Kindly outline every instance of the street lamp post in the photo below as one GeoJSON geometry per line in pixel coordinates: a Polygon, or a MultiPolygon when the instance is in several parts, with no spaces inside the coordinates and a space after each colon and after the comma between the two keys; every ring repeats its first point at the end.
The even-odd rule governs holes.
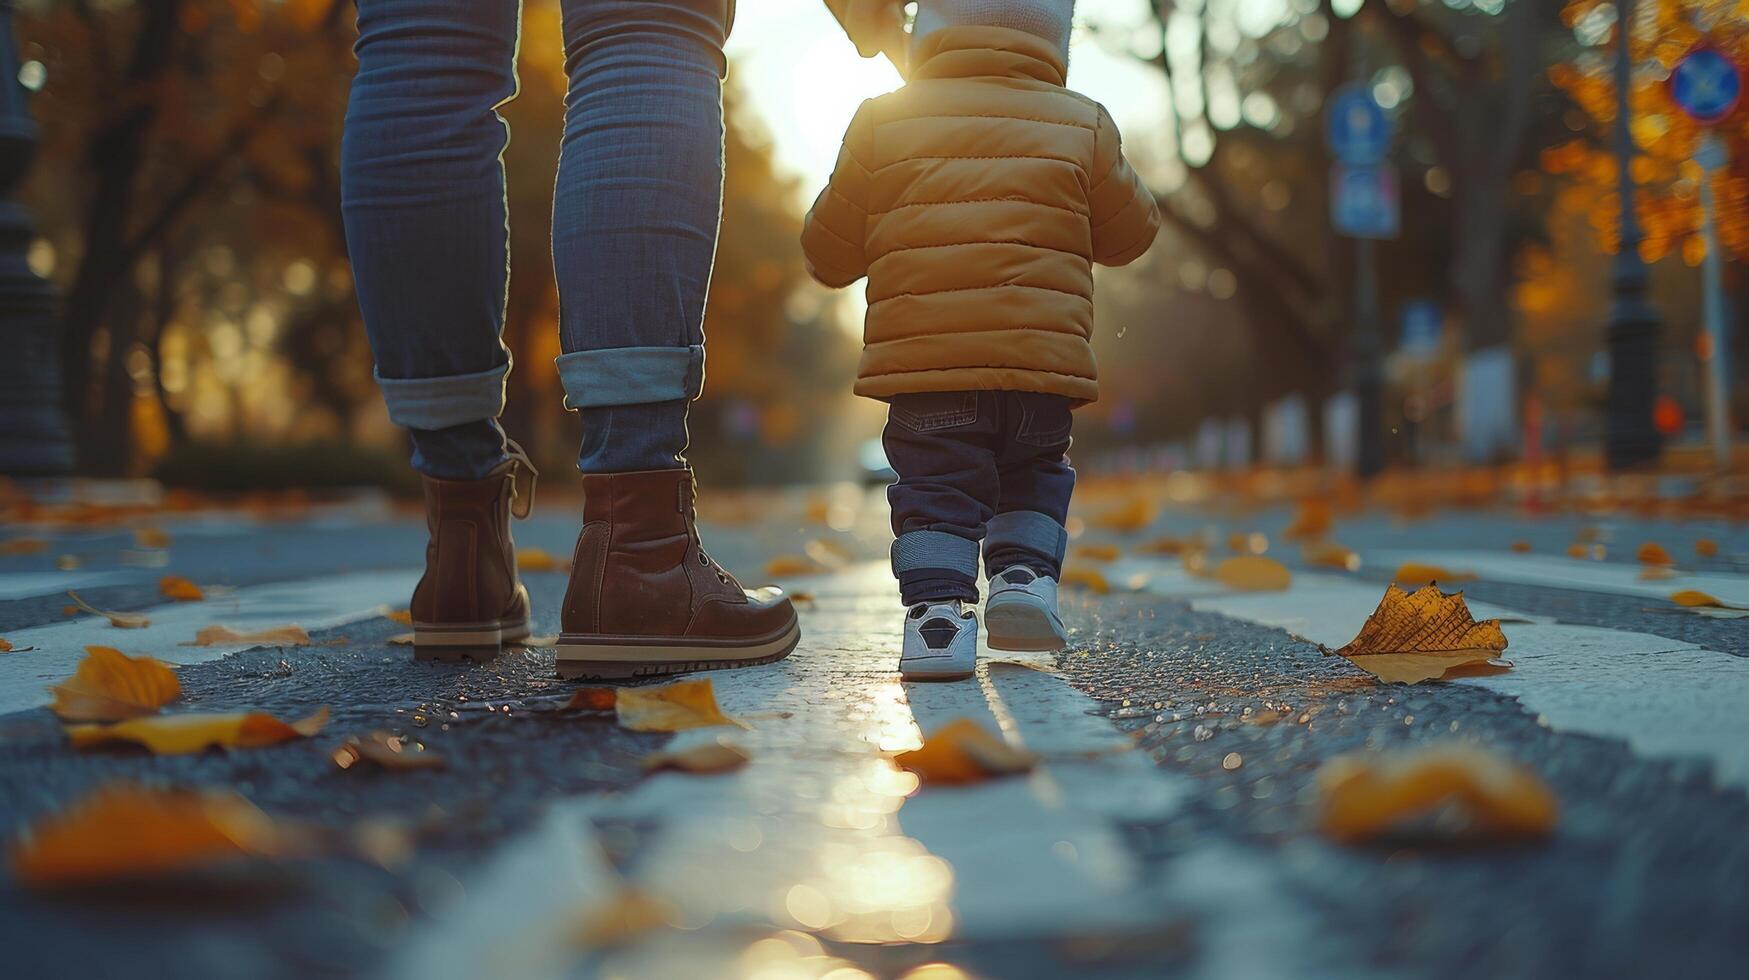
{"type": "Polygon", "coordinates": [[[1619,249],[1612,270],[1613,303],[1607,327],[1610,372],[1605,430],[1605,459],[1610,470],[1630,469],[1654,462],[1661,451],[1661,439],[1654,423],[1660,324],[1656,313],[1647,302],[1649,272],[1639,253],[1640,235],[1635,208],[1635,186],[1630,167],[1635,154],[1631,126],[1630,91],[1632,76],[1630,32],[1634,8],[1634,0],[1620,0],[1614,77],[1617,105],[1613,142],[1618,164],[1618,186],[1621,205],[1619,249]]]}
{"type": "Polygon", "coordinates": [[[0,0],[0,347],[11,361],[11,380],[0,388],[0,473],[20,475],[50,475],[68,472],[73,466],[73,452],[62,407],[57,330],[57,295],[52,285],[30,268],[28,253],[34,234],[31,214],[24,205],[9,199],[28,172],[36,144],[36,128],[28,110],[12,33],[13,0],[0,0]]]}

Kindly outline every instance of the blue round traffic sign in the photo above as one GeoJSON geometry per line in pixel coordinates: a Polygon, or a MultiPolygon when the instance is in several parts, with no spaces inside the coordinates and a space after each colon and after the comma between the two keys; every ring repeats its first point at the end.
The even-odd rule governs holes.
{"type": "Polygon", "coordinates": [[[1723,120],[1735,109],[1742,96],[1742,75],[1735,63],[1723,53],[1713,47],[1701,46],[1692,50],[1676,65],[1669,78],[1670,93],[1674,101],[1693,119],[1704,124],[1712,124],[1723,120]]]}
{"type": "Polygon", "coordinates": [[[1349,83],[1340,87],[1331,95],[1326,112],[1326,139],[1331,152],[1342,162],[1351,166],[1364,167],[1375,165],[1382,161],[1388,153],[1393,134],[1391,123],[1366,86],[1358,83],[1349,83]]]}

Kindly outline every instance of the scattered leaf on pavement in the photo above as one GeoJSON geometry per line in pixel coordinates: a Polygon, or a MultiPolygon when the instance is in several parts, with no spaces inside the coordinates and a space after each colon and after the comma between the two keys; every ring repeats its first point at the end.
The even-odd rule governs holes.
{"type": "Polygon", "coordinates": [[[616,692],[616,710],[619,723],[624,728],[637,731],[670,732],[721,725],[746,726],[723,714],[716,701],[711,680],[706,678],[680,681],[653,687],[620,688],[616,692]]]}
{"type": "Polygon", "coordinates": [[[1121,550],[1118,546],[1109,544],[1083,544],[1075,547],[1072,552],[1076,557],[1098,562],[1113,562],[1121,558],[1121,550]]]}
{"type": "Polygon", "coordinates": [[[312,643],[309,634],[300,626],[288,625],[247,632],[240,632],[222,625],[213,625],[199,629],[194,640],[184,645],[204,646],[240,644],[281,646],[301,646],[312,643]]]}
{"type": "Polygon", "coordinates": [[[1241,591],[1276,591],[1288,589],[1291,585],[1291,574],[1283,564],[1276,560],[1255,555],[1241,555],[1225,559],[1215,566],[1213,574],[1216,579],[1228,588],[1241,591]]]}
{"type": "Polygon", "coordinates": [[[161,578],[159,582],[160,592],[166,597],[178,602],[199,601],[205,598],[203,589],[185,577],[172,575],[168,575],[161,578]]]}
{"type": "Polygon", "coordinates": [[[0,541],[0,556],[17,556],[38,554],[47,550],[49,546],[49,541],[40,538],[20,537],[0,541]]]}
{"type": "Polygon", "coordinates": [[[150,623],[149,618],[143,614],[123,612],[109,612],[96,609],[80,598],[75,592],[69,591],[67,594],[78,608],[88,613],[106,618],[112,627],[128,629],[146,628],[150,623]]]}
{"type": "Polygon", "coordinates": [[[1675,561],[1668,551],[1656,542],[1646,542],[1639,547],[1636,552],[1636,558],[1641,564],[1656,565],[1673,565],[1675,561]]]}
{"type": "Polygon", "coordinates": [[[960,717],[948,722],[926,737],[920,748],[898,754],[894,760],[897,765],[916,774],[921,782],[945,785],[970,784],[990,778],[1028,772],[1036,763],[1036,758],[1030,753],[1017,749],[970,718],[960,717]]]}
{"type": "Polygon", "coordinates": [[[606,948],[615,946],[656,929],[667,927],[680,917],[671,905],[640,890],[622,884],[615,894],[599,902],[592,903],[580,914],[572,939],[578,947],[588,949],[606,948]]]}
{"type": "Polygon", "coordinates": [[[14,648],[12,644],[3,638],[0,638],[0,652],[12,652],[14,648]]]}
{"type": "Polygon", "coordinates": [[[1438,582],[1455,582],[1476,580],[1476,573],[1469,571],[1454,571],[1441,566],[1412,561],[1401,564],[1395,572],[1393,578],[1395,583],[1406,588],[1423,586],[1438,582]]]}
{"type": "Polygon", "coordinates": [[[1694,550],[1698,556],[1707,558],[1716,557],[1719,553],[1719,546],[1717,542],[1713,540],[1704,538],[1694,541],[1694,550]]]}
{"type": "Polygon", "coordinates": [[[350,769],[366,761],[384,769],[397,770],[431,769],[444,767],[447,763],[443,755],[427,750],[418,742],[382,731],[374,731],[364,736],[353,736],[329,754],[339,769],[350,769]]]}
{"type": "Polygon", "coordinates": [[[117,742],[131,742],[145,747],[156,755],[178,755],[198,752],[212,747],[233,748],[259,748],[299,738],[309,738],[319,732],[328,720],[328,709],[322,708],[308,717],[289,724],[263,712],[192,713],[136,718],[108,725],[94,724],[69,725],[65,730],[75,748],[87,748],[117,742]]]}
{"type": "Polygon", "coordinates": [[[161,529],[153,527],[142,527],[134,530],[133,539],[136,547],[144,549],[161,549],[168,548],[171,543],[171,536],[161,529]]]}
{"type": "Polygon", "coordinates": [[[1333,541],[1323,540],[1309,542],[1303,545],[1301,551],[1302,561],[1309,565],[1351,571],[1357,571],[1361,566],[1360,558],[1355,552],[1333,541]]]}
{"type": "Polygon", "coordinates": [[[51,709],[61,720],[81,722],[117,721],[153,714],[162,706],[180,695],[179,679],[166,663],[149,657],[131,657],[111,647],[88,646],[72,677],[50,688],[54,698],[51,709]]]}
{"type": "Polygon", "coordinates": [[[1102,572],[1092,568],[1069,566],[1061,571],[1059,581],[1062,586],[1072,588],[1083,588],[1098,594],[1108,594],[1111,590],[1110,584],[1102,572]]]}
{"type": "Polygon", "coordinates": [[[751,756],[741,747],[711,740],[681,750],[652,753],[643,759],[642,766],[646,771],[670,770],[694,774],[711,774],[732,771],[745,765],[751,756]]]}
{"type": "Polygon", "coordinates": [[[1515,553],[1530,553],[1532,549],[1531,541],[1520,539],[1512,542],[1510,546],[1510,550],[1515,553]]]}
{"type": "Polygon", "coordinates": [[[1740,610],[1749,608],[1731,605],[1707,593],[1698,590],[1688,589],[1671,593],[1670,600],[1680,606],[1695,608],[1715,608],[1731,610],[1740,610]]]}
{"type": "Polygon", "coordinates": [[[1559,803],[1544,783],[1530,770],[1493,754],[1468,746],[1436,746],[1377,756],[1342,755],[1322,765],[1316,776],[1321,802],[1320,827],[1328,836],[1349,843],[1406,835],[1462,836],[1504,840],[1543,837],[1552,831],[1558,819],[1559,803]],[[1459,820],[1441,819],[1451,813],[1459,820]]]}
{"type": "Polygon", "coordinates": [[[811,604],[817,602],[817,597],[812,591],[804,590],[794,590],[789,593],[791,599],[793,603],[811,604]]]}
{"type": "Polygon", "coordinates": [[[568,565],[556,558],[545,549],[537,547],[518,547],[515,553],[517,567],[520,572],[545,572],[568,571],[568,565]]]}
{"type": "Polygon", "coordinates": [[[242,857],[281,857],[298,850],[298,837],[235,793],[152,789],[125,783],[106,784],[62,811],[40,819],[11,849],[11,865],[19,880],[32,887],[62,887],[172,873],[242,857]]]}
{"type": "Polygon", "coordinates": [[[1123,504],[1107,509],[1089,519],[1088,523],[1096,527],[1115,531],[1130,532],[1140,531],[1151,525],[1158,516],[1159,508],[1157,504],[1145,497],[1137,496],[1123,504]]]}
{"type": "Polygon", "coordinates": [[[1588,549],[1585,544],[1575,543],[1568,546],[1566,550],[1568,556],[1577,559],[1583,559],[1587,557],[1588,549]]]}
{"type": "Polygon", "coordinates": [[[765,566],[765,575],[772,577],[782,577],[819,574],[829,570],[809,558],[797,555],[781,555],[771,559],[765,566]]]}
{"type": "Polygon", "coordinates": [[[1323,537],[1329,533],[1332,525],[1332,511],[1328,501],[1321,498],[1307,498],[1300,501],[1289,524],[1282,532],[1283,538],[1290,541],[1312,541],[1323,537]]]}
{"type": "Polygon", "coordinates": [[[410,609],[391,609],[385,606],[381,607],[383,616],[398,624],[411,626],[413,622],[410,609]]]}
{"type": "Polygon", "coordinates": [[[1387,683],[1413,683],[1445,676],[1452,667],[1492,661],[1507,647],[1507,640],[1497,620],[1475,622],[1461,593],[1446,594],[1430,584],[1411,594],[1392,584],[1353,640],[1338,650],[1324,652],[1343,657],[1387,683]]]}

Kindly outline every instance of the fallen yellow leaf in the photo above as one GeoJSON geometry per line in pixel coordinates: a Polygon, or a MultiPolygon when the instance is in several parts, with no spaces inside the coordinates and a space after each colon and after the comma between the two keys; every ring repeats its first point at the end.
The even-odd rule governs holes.
{"type": "Polygon", "coordinates": [[[746,726],[722,713],[715,699],[712,683],[708,678],[680,681],[659,686],[617,689],[615,705],[618,721],[622,727],[637,731],[670,732],[721,725],[746,726]]]}
{"type": "Polygon", "coordinates": [[[920,748],[898,754],[894,760],[897,765],[916,774],[921,782],[945,785],[958,785],[978,782],[990,778],[1028,772],[1036,765],[1036,758],[1030,753],[1014,748],[970,718],[961,717],[948,722],[926,737],[920,748]]]}
{"type": "Polygon", "coordinates": [[[311,638],[303,628],[295,625],[280,626],[249,632],[240,632],[222,625],[213,625],[199,629],[193,642],[183,645],[202,646],[242,644],[278,646],[303,646],[311,643],[311,638]]]}
{"type": "Polygon", "coordinates": [[[106,618],[112,627],[130,629],[149,627],[149,618],[142,614],[122,612],[108,612],[96,609],[80,598],[75,592],[69,591],[67,594],[78,608],[88,613],[106,618]]]}
{"type": "Polygon", "coordinates": [[[396,770],[431,769],[444,767],[447,761],[440,754],[426,750],[422,744],[381,731],[374,731],[367,735],[352,737],[332,751],[330,756],[340,770],[350,769],[362,762],[370,762],[383,769],[396,770]]]}
{"type": "Polygon", "coordinates": [[[1301,550],[1302,561],[1309,565],[1352,571],[1357,571],[1361,566],[1360,558],[1355,552],[1335,542],[1326,540],[1305,543],[1301,550]]]}
{"type": "Polygon", "coordinates": [[[1512,542],[1510,546],[1510,550],[1515,553],[1528,553],[1532,551],[1532,544],[1527,540],[1520,539],[1512,542]]]}
{"type": "Polygon", "coordinates": [[[1707,558],[1716,557],[1719,553],[1719,546],[1715,540],[1704,539],[1697,539],[1694,544],[1694,550],[1698,556],[1707,558]]]}
{"type": "Polygon", "coordinates": [[[199,601],[204,599],[204,593],[202,589],[191,581],[181,576],[169,575],[161,578],[159,582],[160,591],[166,597],[178,602],[193,601],[199,601]]]}
{"type": "Polygon", "coordinates": [[[21,882],[37,888],[77,885],[176,872],[240,857],[281,857],[298,850],[298,838],[240,796],[233,793],[151,789],[125,783],[104,785],[64,810],[41,819],[11,849],[12,869],[21,882]]]}
{"type": "Polygon", "coordinates": [[[1332,525],[1332,511],[1329,502],[1320,498],[1307,498],[1300,501],[1289,524],[1282,532],[1283,538],[1290,541],[1311,541],[1322,537],[1329,533],[1332,525]]]}
{"type": "Polygon", "coordinates": [[[1460,593],[1446,594],[1430,584],[1411,594],[1392,584],[1353,640],[1338,650],[1324,652],[1343,657],[1387,683],[1411,684],[1443,677],[1454,667],[1491,661],[1507,647],[1507,640],[1497,620],[1475,622],[1460,593]]]}
{"type": "Polygon", "coordinates": [[[781,577],[818,574],[828,571],[825,567],[806,557],[794,555],[781,555],[771,559],[765,566],[765,575],[772,577],[781,577]]]}
{"type": "Polygon", "coordinates": [[[1084,588],[1098,594],[1107,594],[1111,591],[1109,583],[1103,574],[1095,569],[1071,566],[1062,569],[1059,581],[1063,587],[1084,588]]]}
{"type": "Polygon", "coordinates": [[[385,618],[402,625],[412,625],[413,621],[410,609],[390,609],[386,607],[381,607],[385,618]]]}
{"type": "Polygon", "coordinates": [[[1658,565],[1670,565],[1675,564],[1675,560],[1665,548],[1655,542],[1646,542],[1639,547],[1636,552],[1636,559],[1643,564],[1658,565]]]}
{"type": "Polygon", "coordinates": [[[1121,556],[1121,549],[1115,545],[1083,544],[1073,549],[1073,554],[1077,557],[1099,562],[1112,562],[1118,560],[1121,556]]]}
{"type": "Polygon", "coordinates": [[[0,541],[0,556],[18,556],[42,553],[48,549],[50,543],[45,539],[25,537],[21,537],[0,541]]]}
{"type": "Polygon", "coordinates": [[[1393,582],[1406,588],[1423,586],[1438,582],[1452,582],[1471,581],[1477,578],[1476,573],[1469,571],[1454,571],[1441,566],[1410,561],[1401,564],[1393,575],[1393,582]]]}
{"type": "Polygon", "coordinates": [[[745,750],[733,745],[712,741],[676,751],[654,753],[645,757],[641,766],[647,771],[671,770],[693,774],[711,774],[732,771],[745,765],[751,757],[745,750]]]}
{"type": "Polygon", "coordinates": [[[1705,607],[1735,610],[1741,610],[1749,607],[1742,607],[1728,604],[1709,594],[1698,590],[1688,589],[1671,593],[1670,600],[1680,606],[1695,608],[1705,607]]]}
{"type": "Polygon", "coordinates": [[[1587,557],[1588,549],[1585,544],[1575,543],[1568,546],[1566,550],[1569,557],[1577,559],[1583,559],[1587,557]]]}
{"type": "Polygon", "coordinates": [[[1091,518],[1088,522],[1094,526],[1110,530],[1129,532],[1139,531],[1151,525],[1158,516],[1159,506],[1151,500],[1137,495],[1123,504],[1104,511],[1091,518]]]}
{"type": "Polygon", "coordinates": [[[519,572],[542,572],[569,571],[568,566],[544,549],[537,547],[518,547],[516,551],[516,562],[519,572]]]}
{"type": "Polygon", "coordinates": [[[1241,591],[1274,591],[1288,589],[1291,585],[1291,573],[1280,561],[1255,555],[1241,555],[1224,559],[1215,568],[1213,574],[1216,579],[1228,588],[1241,591]]]}
{"type": "Polygon", "coordinates": [[[1192,539],[1166,536],[1134,546],[1136,553],[1167,556],[1178,555],[1198,547],[1198,543],[1192,539]]]}
{"type": "Polygon", "coordinates": [[[563,710],[578,710],[598,712],[606,712],[616,710],[618,689],[613,687],[597,686],[579,687],[571,696],[563,710]]]}
{"type": "Polygon", "coordinates": [[[262,712],[194,713],[137,718],[108,725],[92,724],[70,725],[65,730],[74,747],[83,749],[115,742],[131,742],[145,747],[156,755],[176,755],[193,753],[214,747],[231,748],[259,748],[298,738],[313,737],[326,723],[329,711],[323,707],[314,714],[295,723],[287,723],[262,712]]]}
{"type": "Polygon", "coordinates": [[[133,539],[136,547],[144,549],[163,549],[169,547],[172,539],[168,533],[158,528],[152,527],[142,527],[134,530],[133,539]]]}
{"type": "Polygon", "coordinates": [[[50,709],[64,721],[115,721],[153,714],[162,706],[180,695],[179,680],[167,664],[149,657],[131,657],[111,647],[89,646],[72,677],[49,689],[55,697],[50,709]]]}
{"type": "Polygon", "coordinates": [[[1340,756],[1323,764],[1316,776],[1321,802],[1320,827],[1327,835],[1345,842],[1364,841],[1438,827],[1440,836],[1458,834],[1495,839],[1535,838],[1550,834],[1558,819],[1559,805],[1553,794],[1532,771],[1495,755],[1467,746],[1437,746],[1379,756],[1340,756]],[[1449,830],[1444,821],[1434,822],[1435,816],[1455,808],[1465,820],[1449,830]]]}

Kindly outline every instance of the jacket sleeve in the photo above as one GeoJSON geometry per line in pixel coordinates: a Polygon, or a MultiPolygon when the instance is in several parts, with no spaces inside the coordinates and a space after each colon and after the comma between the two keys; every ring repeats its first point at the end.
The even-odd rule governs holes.
{"type": "Polygon", "coordinates": [[[831,178],[804,219],[801,242],[809,273],[824,285],[837,288],[849,285],[867,274],[865,250],[868,173],[858,158],[860,135],[865,125],[864,109],[859,109],[847,132],[831,178]]]}
{"type": "Polygon", "coordinates": [[[1161,220],[1156,199],[1124,158],[1118,128],[1102,106],[1098,110],[1092,183],[1089,194],[1091,210],[1093,259],[1102,265],[1121,266],[1134,261],[1149,249],[1157,233],[1161,220]]]}

